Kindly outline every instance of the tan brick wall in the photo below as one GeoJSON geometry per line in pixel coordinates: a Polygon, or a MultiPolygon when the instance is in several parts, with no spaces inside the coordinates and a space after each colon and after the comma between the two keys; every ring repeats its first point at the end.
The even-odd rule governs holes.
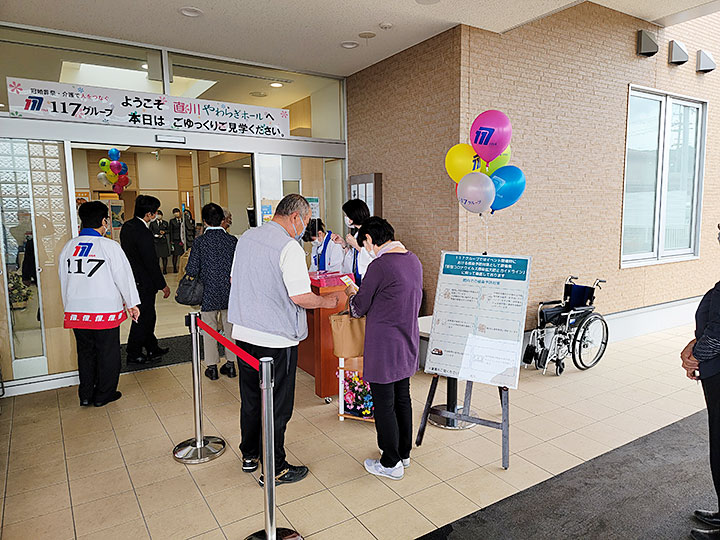
{"type": "MultiPolygon", "coordinates": [[[[374,171],[385,173],[387,218],[394,222],[424,263],[429,296],[433,296],[440,248],[453,249],[453,238],[436,236],[432,231],[439,226],[445,235],[457,231],[457,248],[477,252],[485,249],[485,230],[478,217],[457,209],[452,182],[444,173],[443,156],[452,144],[468,141],[470,123],[479,112],[492,108],[504,111],[513,120],[512,161],[526,173],[528,184],[524,196],[516,205],[488,217],[491,252],[532,256],[530,315],[539,301],[558,297],[567,274],[579,275],[584,283],[601,276],[609,283],[598,295],[599,309],[608,313],[700,295],[720,277],[716,224],[720,219],[720,171],[715,160],[720,142],[720,113],[712,107],[720,101],[720,70],[704,75],[695,73],[695,51],[701,48],[720,56],[719,14],[665,29],[594,4],[585,3],[501,35],[463,26],[456,28],[352,76],[348,82],[349,173],[374,171]],[[709,101],[700,260],[620,270],[620,251],[628,88],[631,83],[709,101]],[[448,49],[460,49],[459,96],[443,95],[439,80],[424,75],[439,73],[437,57],[449,62],[448,49]],[[646,29],[658,35],[660,52],[647,59],[635,54],[636,30],[646,29]],[[691,61],[681,66],[667,65],[667,45],[671,38],[686,43],[691,61]],[[460,117],[455,138],[450,124],[437,134],[424,120],[428,114],[460,117]],[[356,92],[376,95],[381,85],[383,113],[371,118],[368,98],[356,92]],[[414,133],[408,128],[418,122],[428,128],[414,133]],[[457,228],[443,221],[457,215],[457,228]],[[408,198],[418,198],[422,205],[407,205],[408,198]],[[379,128],[388,135],[373,137],[379,128]],[[403,99],[390,89],[402,89],[403,99]],[[416,87],[417,78],[429,84],[416,87]]],[[[452,66],[443,66],[444,73],[454,73],[452,66]]]]}

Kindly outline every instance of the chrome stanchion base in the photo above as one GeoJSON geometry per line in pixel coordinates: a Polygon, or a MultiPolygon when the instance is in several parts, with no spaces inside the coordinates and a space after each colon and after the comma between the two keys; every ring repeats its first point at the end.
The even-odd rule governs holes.
{"type": "Polygon", "coordinates": [[[225,451],[226,443],[222,438],[213,436],[205,436],[203,439],[203,445],[199,447],[196,444],[196,439],[192,438],[184,441],[175,446],[173,452],[173,456],[176,461],[187,464],[197,464],[210,461],[220,456],[225,451]]]}
{"type": "MultiPolygon", "coordinates": [[[[276,536],[277,540],[303,540],[303,538],[300,534],[293,530],[285,528],[276,528],[276,536]]],[[[265,530],[264,529],[254,533],[246,538],[246,540],[266,540],[267,538],[265,530]]]]}
{"type": "MultiPolygon", "coordinates": [[[[455,419],[448,418],[432,413],[428,414],[428,422],[440,428],[452,430],[461,430],[473,428],[476,424],[455,419]]],[[[432,407],[438,409],[447,409],[447,405],[443,404],[432,407]]],[[[458,412],[462,411],[462,407],[457,407],[458,412]]]]}

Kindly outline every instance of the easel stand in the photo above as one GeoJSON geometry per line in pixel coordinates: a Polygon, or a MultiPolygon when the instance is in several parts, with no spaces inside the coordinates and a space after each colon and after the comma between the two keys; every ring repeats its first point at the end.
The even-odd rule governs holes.
{"type": "Polygon", "coordinates": [[[433,377],[421,420],[416,441],[417,447],[422,444],[428,419],[432,417],[441,419],[441,422],[430,420],[435,424],[448,429],[462,429],[471,425],[479,425],[502,430],[502,467],[507,470],[509,466],[509,392],[507,387],[498,387],[502,411],[502,422],[497,422],[470,416],[473,382],[467,380],[464,401],[462,409],[457,409],[457,378],[447,378],[448,390],[448,405],[432,406],[440,376],[436,374],[433,377]]]}

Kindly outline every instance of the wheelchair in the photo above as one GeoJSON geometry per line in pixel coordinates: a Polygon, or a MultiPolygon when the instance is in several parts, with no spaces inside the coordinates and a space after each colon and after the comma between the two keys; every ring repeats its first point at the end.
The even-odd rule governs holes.
{"type": "Polygon", "coordinates": [[[534,362],[536,369],[541,369],[545,375],[550,363],[554,363],[556,375],[561,375],[565,369],[565,358],[571,353],[573,362],[579,370],[586,370],[596,365],[602,357],[606,349],[608,341],[608,326],[602,315],[595,312],[594,302],[596,289],[600,289],[605,280],[597,279],[592,287],[575,284],[576,276],[569,276],[564,285],[563,300],[540,303],[538,309],[538,325],[531,333],[528,344],[524,352],[523,361],[527,367],[534,362]]]}

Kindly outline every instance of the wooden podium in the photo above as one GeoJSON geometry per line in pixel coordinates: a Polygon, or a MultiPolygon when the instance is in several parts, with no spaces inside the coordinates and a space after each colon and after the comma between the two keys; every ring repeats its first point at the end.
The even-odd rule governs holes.
{"type": "MultiPolygon", "coordinates": [[[[315,392],[318,397],[326,398],[338,394],[338,381],[337,376],[338,360],[333,353],[333,342],[329,316],[339,312],[344,308],[335,308],[333,309],[321,309],[307,310],[308,332],[308,337],[298,345],[298,365],[302,370],[315,377],[315,392]]],[[[323,296],[333,293],[344,291],[346,287],[342,282],[338,285],[339,277],[335,279],[325,279],[314,277],[317,273],[311,273],[311,288],[314,293],[323,296]]],[[[333,277],[345,274],[332,274],[333,277]]]]}

